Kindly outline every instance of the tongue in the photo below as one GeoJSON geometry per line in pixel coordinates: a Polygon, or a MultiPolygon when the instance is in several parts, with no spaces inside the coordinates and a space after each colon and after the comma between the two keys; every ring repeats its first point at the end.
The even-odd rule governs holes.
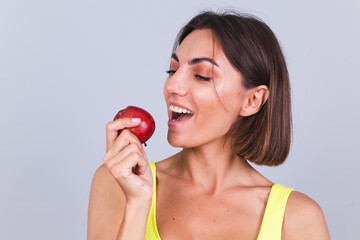
{"type": "Polygon", "coordinates": [[[181,113],[176,113],[176,115],[174,116],[172,121],[179,121],[179,120],[191,118],[193,116],[192,114],[184,113],[179,114],[181,113]]]}
{"type": "Polygon", "coordinates": [[[182,113],[174,120],[176,121],[180,120],[183,116],[188,115],[186,113],[182,113]]]}

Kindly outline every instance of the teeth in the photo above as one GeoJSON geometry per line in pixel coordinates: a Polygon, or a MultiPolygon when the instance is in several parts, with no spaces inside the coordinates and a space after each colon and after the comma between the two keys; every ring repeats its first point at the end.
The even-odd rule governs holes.
{"type": "Polygon", "coordinates": [[[172,111],[176,112],[181,113],[193,114],[190,110],[184,109],[177,106],[170,105],[169,109],[172,111]]]}

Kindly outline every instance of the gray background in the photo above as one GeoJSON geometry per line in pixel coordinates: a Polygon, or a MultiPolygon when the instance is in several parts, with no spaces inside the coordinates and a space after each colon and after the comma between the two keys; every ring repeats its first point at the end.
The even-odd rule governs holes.
{"type": "Polygon", "coordinates": [[[174,39],[181,27],[193,16],[203,9],[228,8],[254,14],[263,19],[274,31],[282,44],[290,72],[293,98],[294,140],[287,162],[278,168],[256,167],[259,171],[271,180],[305,193],[320,204],[325,214],[332,239],[360,239],[359,220],[360,209],[359,204],[360,191],[358,186],[359,156],[359,109],[357,102],[359,97],[360,7],[356,1],[241,1],[132,1],[84,1],[74,0],[42,1],[0,0],[0,239],[86,239],[87,211],[90,186],[94,171],[101,165],[105,150],[105,124],[112,120],[117,111],[129,105],[139,106],[148,110],[155,118],[157,128],[146,149],[149,161],[158,161],[180,150],[169,145],[166,139],[167,129],[167,114],[162,92],[174,39]]]}

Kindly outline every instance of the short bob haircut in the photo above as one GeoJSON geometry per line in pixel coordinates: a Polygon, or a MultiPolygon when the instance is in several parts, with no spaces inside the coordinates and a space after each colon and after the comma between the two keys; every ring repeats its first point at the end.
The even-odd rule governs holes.
{"type": "Polygon", "coordinates": [[[243,86],[248,89],[256,87],[260,85],[266,85],[269,89],[269,95],[268,99],[257,113],[246,117],[239,116],[235,123],[232,125],[226,135],[227,139],[231,137],[231,145],[235,150],[237,155],[258,165],[276,166],[282,164],[287,157],[290,149],[292,134],[291,95],[289,77],[283,53],[277,39],[271,29],[262,20],[250,15],[243,15],[237,12],[229,11],[222,13],[217,13],[210,11],[205,11],[194,17],[182,28],[177,37],[173,50],[175,52],[184,39],[194,30],[207,29],[211,30],[215,38],[222,48],[227,58],[231,63],[243,75],[243,86]]]}

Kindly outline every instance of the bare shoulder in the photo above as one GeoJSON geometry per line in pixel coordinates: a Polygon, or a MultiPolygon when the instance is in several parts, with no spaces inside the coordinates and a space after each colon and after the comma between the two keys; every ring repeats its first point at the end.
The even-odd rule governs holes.
{"type": "Polygon", "coordinates": [[[305,239],[309,239],[326,240],[330,239],[325,217],[321,208],[315,201],[306,195],[297,191],[293,191],[290,195],[286,207],[283,225],[282,235],[282,239],[285,240],[292,239],[290,240],[305,239]]]}
{"type": "Polygon", "coordinates": [[[103,163],[95,172],[92,180],[90,194],[88,210],[88,219],[87,238],[88,240],[95,239],[115,239],[122,220],[126,201],[125,195],[118,184],[104,164],[103,163]]]}
{"type": "MultiPolygon", "coordinates": [[[[114,197],[116,198],[120,198],[125,200],[125,195],[122,190],[121,188],[114,178],[108,170],[106,166],[103,163],[95,172],[92,181],[91,188],[91,192],[96,193],[101,193],[102,198],[108,198],[113,199],[114,197]]],[[[110,200],[110,202],[116,202],[111,200],[110,200]]]]}
{"type": "Polygon", "coordinates": [[[175,154],[159,161],[157,162],[156,163],[157,173],[158,171],[163,172],[171,172],[171,169],[178,167],[179,166],[175,166],[176,163],[175,162],[177,158],[179,158],[181,152],[179,152],[175,154]]]}

